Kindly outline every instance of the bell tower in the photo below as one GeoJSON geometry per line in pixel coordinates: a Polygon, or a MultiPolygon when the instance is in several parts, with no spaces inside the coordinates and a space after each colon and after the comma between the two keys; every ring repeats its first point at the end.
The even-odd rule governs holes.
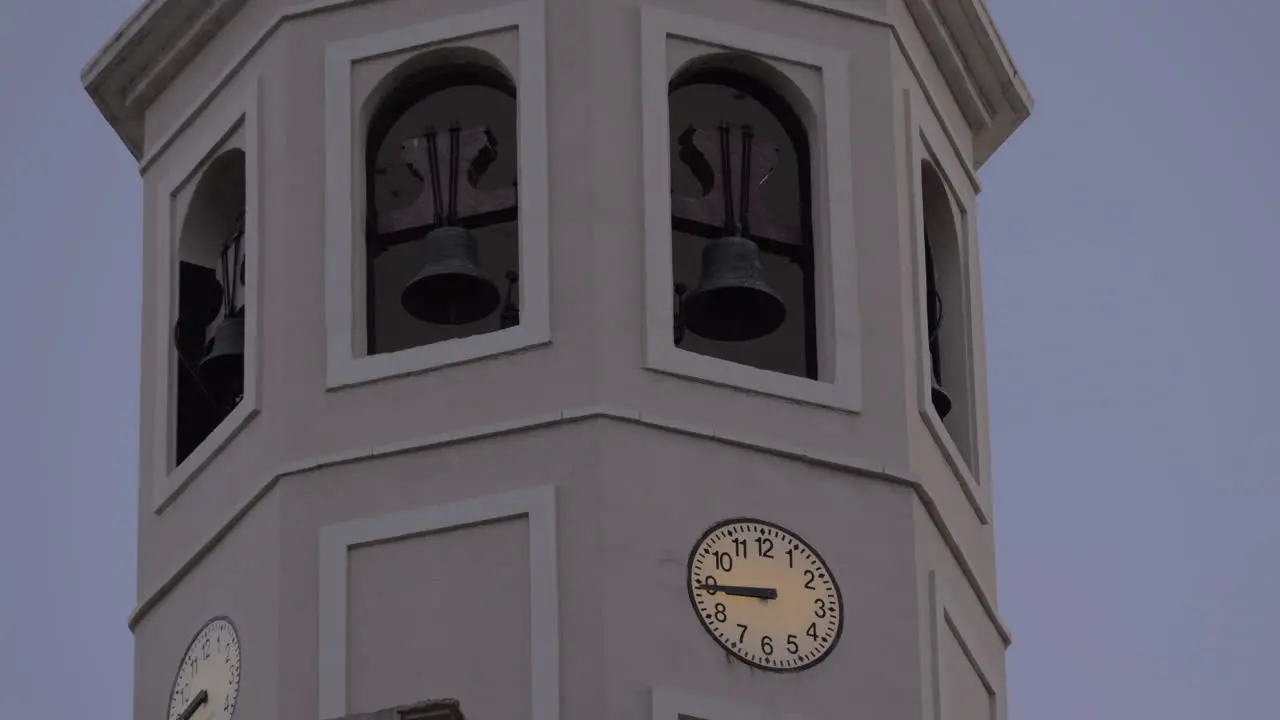
{"type": "Polygon", "coordinates": [[[1031,99],[981,0],[147,0],[83,71],[84,86],[138,161],[145,194],[138,604],[133,614],[136,720],[324,720],[353,717],[387,720],[772,720],[841,717],[1004,720],[1005,650],[1010,640],[996,601],[984,344],[975,214],[979,168],[1030,113],[1031,99]]]}

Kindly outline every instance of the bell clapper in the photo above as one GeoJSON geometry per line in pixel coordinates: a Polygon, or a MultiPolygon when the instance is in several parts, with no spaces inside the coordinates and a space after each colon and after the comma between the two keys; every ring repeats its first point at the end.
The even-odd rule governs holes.
{"type": "Polygon", "coordinates": [[[519,275],[517,271],[513,270],[508,270],[506,274],[508,285],[505,303],[500,318],[500,328],[505,329],[519,325],[520,310],[514,303],[514,289],[519,279],[519,275]]]}

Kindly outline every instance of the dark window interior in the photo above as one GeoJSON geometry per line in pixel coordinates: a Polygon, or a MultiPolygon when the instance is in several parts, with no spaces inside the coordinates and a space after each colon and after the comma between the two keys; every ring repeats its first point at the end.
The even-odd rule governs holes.
{"type": "Polygon", "coordinates": [[[672,260],[674,281],[693,293],[702,277],[702,251],[709,241],[725,235],[723,201],[723,153],[691,159],[687,133],[692,126],[705,138],[730,143],[732,196],[736,214],[742,212],[742,139],[749,132],[753,172],[745,234],[758,245],[764,280],[786,305],[786,317],[780,328],[760,338],[741,341],[718,341],[690,332],[677,332],[677,343],[685,350],[767,370],[814,379],[818,378],[809,146],[804,125],[787,102],[769,88],[745,73],[720,69],[700,69],[676,78],[670,90],[670,117],[673,212],[672,260]],[[685,210],[695,197],[710,214],[685,210]],[[707,185],[708,171],[717,172],[713,187],[707,185]],[[729,135],[721,137],[721,125],[728,124],[729,135]]]}
{"type": "Polygon", "coordinates": [[[198,364],[203,357],[206,343],[205,336],[208,326],[216,316],[221,298],[222,289],[213,269],[182,261],[179,268],[179,319],[177,324],[175,341],[178,353],[177,384],[176,463],[180,464],[216,427],[228,413],[213,402],[200,384],[198,364]]]}
{"type": "Polygon", "coordinates": [[[214,158],[200,176],[183,219],[179,244],[178,293],[178,314],[173,337],[177,364],[174,445],[174,466],[181,464],[237,406],[243,389],[244,369],[242,352],[237,368],[234,357],[217,372],[205,360],[209,356],[214,334],[227,315],[243,317],[244,262],[224,253],[226,248],[241,238],[245,198],[245,157],[243,151],[233,148],[214,158]],[[225,271],[239,280],[230,296],[225,293],[222,278],[225,271]]]}
{"type": "Polygon", "coordinates": [[[923,237],[925,247],[926,315],[932,384],[931,395],[933,406],[964,459],[972,470],[974,441],[970,392],[970,359],[967,351],[969,319],[965,302],[961,232],[962,218],[957,216],[946,181],[934,163],[926,161],[921,164],[921,198],[924,216],[923,237]]]}
{"type": "Polygon", "coordinates": [[[503,74],[485,67],[466,64],[432,68],[411,77],[394,89],[372,118],[368,135],[366,162],[367,191],[366,244],[366,354],[386,353],[491,332],[518,324],[518,284],[513,284],[510,275],[519,271],[518,216],[514,190],[517,178],[517,112],[515,87],[503,74]],[[466,133],[457,153],[459,214],[455,224],[469,229],[476,240],[479,274],[499,292],[502,302],[492,313],[476,321],[463,324],[434,324],[411,315],[401,304],[401,291],[426,267],[431,249],[426,235],[441,224],[428,214],[415,221],[408,212],[416,207],[434,208],[429,167],[411,166],[406,158],[406,143],[425,138],[434,129],[443,202],[447,203],[452,151],[450,128],[466,133]],[[477,153],[465,140],[481,128],[488,131],[487,147],[477,153]]]}

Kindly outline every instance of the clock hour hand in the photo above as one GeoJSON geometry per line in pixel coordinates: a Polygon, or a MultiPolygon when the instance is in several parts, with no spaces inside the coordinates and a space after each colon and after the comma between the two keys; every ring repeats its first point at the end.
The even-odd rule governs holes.
{"type": "Polygon", "coordinates": [[[206,703],[208,699],[208,695],[207,691],[202,689],[192,699],[176,720],[189,720],[200,706],[206,703]]]}
{"type": "Polygon", "coordinates": [[[715,593],[716,592],[734,596],[751,597],[769,600],[776,599],[778,595],[776,588],[769,588],[713,584],[702,584],[697,586],[697,589],[715,593]]]}

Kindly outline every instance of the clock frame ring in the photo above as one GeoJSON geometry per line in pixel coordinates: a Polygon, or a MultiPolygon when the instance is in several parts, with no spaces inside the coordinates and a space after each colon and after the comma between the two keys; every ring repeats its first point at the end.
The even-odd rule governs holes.
{"type": "Polygon", "coordinates": [[[789,528],[774,522],[755,517],[736,516],[715,522],[701,533],[691,547],[686,565],[685,579],[686,591],[691,607],[697,616],[698,623],[717,645],[737,661],[756,669],[774,673],[787,674],[810,670],[826,660],[839,643],[843,634],[845,615],[845,605],[842,591],[833,571],[818,549],[800,534],[789,528]],[[826,577],[834,594],[838,610],[838,617],[830,639],[816,656],[796,666],[790,667],[764,664],[753,660],[731,646],[715,633],[704,617],[698,605],[694,581],[695,563],[699,550],[705,547],[709,538],[719,530],[732,525],[756,525],[791,538],[799,546],[812,555],[818,566],[826,569],[826,577]]]}
{"type": "MultiPolygon", "coordinates": [[[[219,614],[208,618],[201,622],[180,654],[178,666],[174,669],[174,674],[166,700],[168,705],[163,716],[169,719],[173,695],[177,688],[178,681],[182,674],[184,662],[194,647],[203,632],[210,626],[220,622],[227,624],[230,628],[238,649],[238,666],[236,684],[238,700],[240,682],[243,677],[244,658],[242,636],[238,626],[233,618],[224,614],[219,614]]],[[[235,707],[233,707],[230,717],[234,717],[235,707]]]]}

